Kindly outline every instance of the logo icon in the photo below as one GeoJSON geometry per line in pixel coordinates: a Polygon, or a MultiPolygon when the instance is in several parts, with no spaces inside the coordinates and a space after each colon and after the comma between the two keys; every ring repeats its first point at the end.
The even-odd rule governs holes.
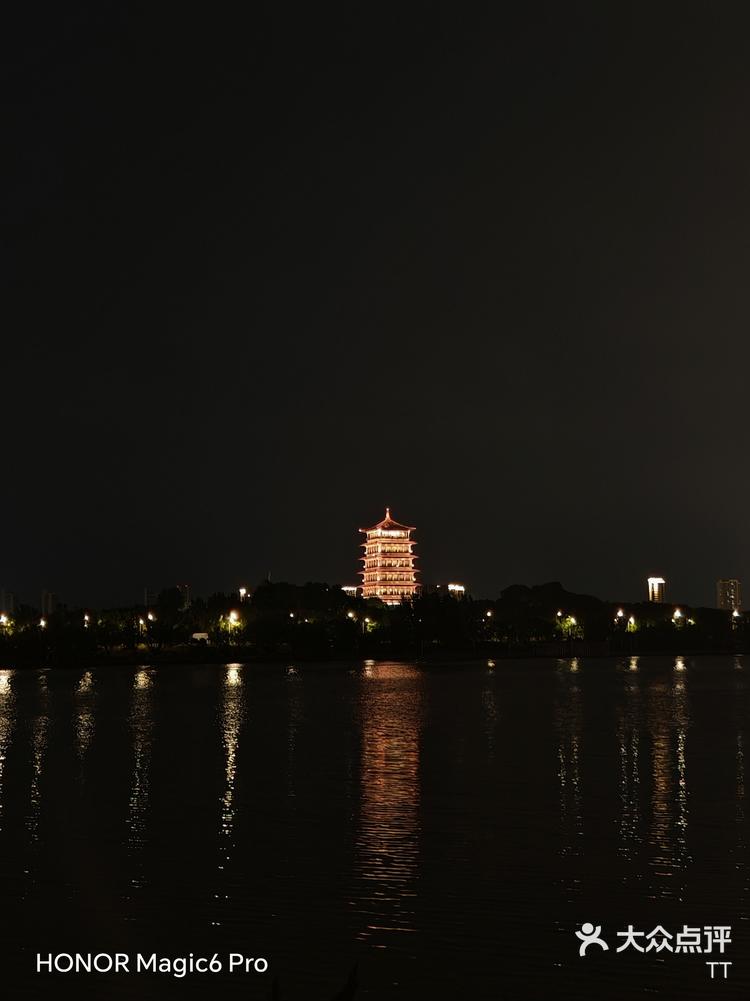
{"type": "Polygon", "coordinates": [[[581,931],[576,931],[576,935],[581,941],[581,945],[579,949],[579,956],[584,957],[588,946],[596,944],[606,951],[610,948],[607,944],[601,937],[601,926],[594,926],[591,922],[586,922],[581,927],[581,931]]]}

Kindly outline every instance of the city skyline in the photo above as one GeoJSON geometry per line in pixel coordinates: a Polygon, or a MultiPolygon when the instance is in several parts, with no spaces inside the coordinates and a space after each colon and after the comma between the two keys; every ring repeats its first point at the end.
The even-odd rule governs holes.
{"type": "MultiPolygon", "coordinates": [[[[692,601],[678,591],[674,596],[670,580],[660,576],[649,576],[645,581],[645,594],[603,594],[594,588],[568,587],[568,582],[560,576],[550,577],[549,581],[517,580],[507,582],[493,594],[482,594],[474,591],[470,583],[454,583],[459,575],[449,573],[441,579],[417,580],[416,575],[424,576],[415,568],[416,554],[412,551],[416,543],[410,536],[417,529],[397,522],[391,517],[390,507],[386,505],[384,518],[369,529],[358,529],[368,540],[360,545],[366,553],[360,560],[364,568],[351,574],[351,579],[358,575],[363,580],[353,585],[349,579],[326,580],[322,576],[309,575],[303,581],[286,580],[295,585],[314,581],[338,586],[350,596],[379,597],[385,604],[394,603],[397,596],[407,597],[425,589],[445,588],[446,592],[467,594],[480,600],[494,600],[505,588],[520,584],[526,586],[558,581],[575,593],[595,595],[603,600],[668,604],[733,610],[741,609],[742,580],[738,578],[717,578],[712,584],[713,601],[692,601]],[[381,558],[380,551],[382,542],[381,535],[398,535],[396,540],[387,540],[389,544],[401,548],[396,558],[381,558]],[[381,571],[394,580],[393,596],[381,588],[381,571]]],[[[189,604],[194,585],[184,582],[172,583],[167,580],[158,585],[141,587],[143,602],[124,601],[110,603],[109,607],[128,607],[141,604],[145,607],[154,604],[160,590],[174,588],[181,593],[184,603],[189,604]]],[[[196,594],[237,593],[241,603],[253,590],[236,581],[230,586],[224,585],[195,590],[196,594]]],[[[20,595],[12,588],[0,588],[0,611],[11,612],[20,595]]],[[[50,614],[58,601],[58,593],[42,588],[39,608],[42,614],[50,614]]],[[[103,607],[107,604],[95,599],[84,601],[67,601],[61,596],[60,605],[103,607]]],[[[34,601],[27,601],[21,596],[20,603],[34,606],[34,601]]],[[[251,575],[244,575],[242,581],[252,581],[251,575]]],[[[270,581],[272,576],[270,572],[265,579],[270,581]]],[[[262,576],[252,584],[262,582],[262,576]]]]}

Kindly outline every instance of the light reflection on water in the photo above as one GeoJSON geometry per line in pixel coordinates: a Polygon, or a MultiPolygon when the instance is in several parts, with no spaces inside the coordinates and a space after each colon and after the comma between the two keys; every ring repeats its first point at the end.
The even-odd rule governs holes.
{"type": "Polygon", "coordinates": [[[287,693],[288,705],[287,736],[287,785],[288,807],[293,810],[297,791],[295,783],[297,771],[295,766],[296,762],[298,736],[303,723],[304,709],[303,698],[304,692],[299,673],[296,667],[290,665],[287,669],[287,693]]]}
{"type": "Polygon", "coordinates": [[[0,673],[0,833],[3,827],[3,799],[4,775],[7,755],[14,723],[13,698],[11,679],[11,672],[3,669],[0,673]]]}
{"type": "Polygon", "coordinates": [[[93,673],[87,670],[82,676],[77,687],[77,712],[75,725],[76,747],[78,756],[82,763],[91,744],[94,734],[95,718],[93,673]]]}
{"type": "Polygon", "coordinates": [[[561,838],[558,850],[561,855],[577,854],[581,849],[581,841],[584,831],[582,804],[582,788],[580,766],[581,747],[583,739],[583,708],[581,687],[578,679],[579,663],[576,657],[569,662],[559,662],[558,678],[559,688],[555,713],[557,736],[560,832],[561,838]]]}
{"type": "Polygon", "coordinates": [[[419,783],[420,737],[422,722],[422,686],[409,683],[420,679],[415,669],[401,664],[367,663],[364,670],[366,682],[361,691],[360,708],[362,753],[359,816],[356,824],[354,870],[360,884],[357,906],[363,924],[356,937],[362,942],[373,941],[379,947],[385,947],[389,934],[414,931],[414,903],[419,856],[419,783]]]}
{"type": "MultiPolygon", "coordinates": [[[[502,661],[436,670],[394,663],[263,668],[252,665],[80,672],[0,672],[0,856],[9,949],[30,896],[54,929],[65,926],[72,944],[87,949],[93,915],[106,914],[117,939],[118,920],[136,932],[157,927],[174,955],[207,926],[221,950],[225,935],[264,943],[265,929],[277,936],[274,954],[299,965],[296,996],[326,996],[336,984],[315,972],[324,953],[341,981],[351,959],[363,962],[364,998],[456,997],[439,973],[446,956],[468,995],[501,996],[509,969],[522,971],[507,996],[525,998],[525,976],[541,998],[545,970],[566,970],[571,998],[601,997],[602,984],[577,965],[567,943],[573,923],[613,912],[664,924],[715,920],[747,927],[749,891],[745,762],[749,695],[743,659],[624,657],[618,661],[578,659],[539,663],[502,661]],[[76,902],[91,861],[97,869],[86,885],[85,907],[76,902]]],[[[649,972],[647,988],[659,996],[676,996],[674,984],[649,972]]],[[[643,974],[621,965],[633,996],[644,991],[643,974]]],[[[211,981],[228,1001],[241,995],[231,982],[211,981]]],[[[691,972],[680,984],[681,996],[700,997],[691,972]]],[[[187,996],[211,996],[190,980],[180,987],[187,996]]]]}
{"type": "Polygon", "coordinates": [[[37,677],[37,681],[40,699],[36,715],[33,720],[32,726],[31,762],[32,768],[29,795],[29,807],[26,823],[30,841],[33,846],[38,840],[41,809],[42,805],[41,796],[41,781],[47,747],[47,734],[50,722],[48,686],[46,676],[41,672],[37,677]]]}
{"type": "Polygon", "coordinates": [[[499,718],[498,700],[491,676],[482,693],[482,700],[484,729],[488,758],[492,759],[495,755],[499,718]]]}
{"type": "Polygon", "coordinates": [[[237,756],[241,729],[244,718],[244,706],[242,688],[242,665],[228,665],[225,669],[223,692],[221,723],[222,740],[225,759],[225,774],[220,826],[225,851],[220,869],[230,860],[230,851],[234,847],[233,832],[235,817],[235,796],[237,773],[237,756]]]}
{"type": "Polygon", "coordinates": [[[676,839],[677,854],[680,864],[684,865],[688,859],[688,789],[687,766],[687,737],[689,722],[689,709],[687,699],[687,688],[685,679],[675,680],[673,685],[671,714],[673,722],[673,738],[677,766],[676,839]]]}
{"type": "Polygon", "coordinates": [[[140,889],[145,883],[143,868],[144,864],[143,853],[146,846],[149,814],[150,769],[154,722],[153,715],[154,680],[153,671],[143,668],[136,672],[132,683],[129,725],[132,743],[132,768],[127,817],[127,844],[131,860],[130,886],[134,889],[140,889]]]}
{"type": "Polygon", "coordinates": [[[686,752],[689,717],[685,659],[679,655],[674,662],[675,675],[672,679],[664,678],[649,685],[647,705],[647,722],[651,743],[652,775],[651,820],[648,833],[651,855],[648,863],[652,874],[650,885],[652,893],[657,896],[682,896],[683,883],[678,874],[688,860],[688,777],[686,752]]]}
{"type": "Polygon", "coordinates": [[[637,658],[632,657],[629,663],[629,674],[624,677],[622,701],[618,708],[618,737],[620,761],[620,791],[621,809],[618,852],[629,860],[636,858],[642,842],[641,827],[641,808],[640,767],[642,712],[642,703],[639,679],[633,676],[637,669],[637,658]]]}

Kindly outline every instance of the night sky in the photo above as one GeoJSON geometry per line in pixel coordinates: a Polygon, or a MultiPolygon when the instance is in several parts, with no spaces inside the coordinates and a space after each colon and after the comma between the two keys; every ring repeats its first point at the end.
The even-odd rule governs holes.
{"type": "Polygon", "coordinates": [[[196,12],[102,3],[30,9],[3,31],[3,176],[2,493],[0,497],[0,586],[35,604],[43,587],[70,603],[135,603],[144,591],[187,580],[198,594],[272,578],[355,583],[361,527],[379,520],[387,503],[396,518],[416,526],[424,582],[463,580],[476,596],[494,596],[510,584],[560,580],[568,588],[610,598],[641,599],[649,572],[664,575],[673,600],[713,604],[717,576],[748,576],[747,374],[750,357],[750,72],[746,29],[721,5],[656,11],[656,6],[529,4],[511,17],[499,5],[369,4],[349,8],[248,4],[246,20],[231,20],[210,4],[196,12]]]}

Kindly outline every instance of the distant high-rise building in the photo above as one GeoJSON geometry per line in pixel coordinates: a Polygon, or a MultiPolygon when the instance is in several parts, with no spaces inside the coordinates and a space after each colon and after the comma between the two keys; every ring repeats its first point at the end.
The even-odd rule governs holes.
{"type": "Polygon", "coordinates": [[[41,593],[41,607],[40,609],[42,616],[48,616],[53,614],[57,607],[57,601],[56,596],[54,593],[43,590],[41,593]]]}
{"type": "Polygon", "coordinates": [[[735,579],[719,579],[716,586],[717,608],[730,611],[738,611],[742,608],[741,595],[741,584],[739,580],[735,579]]]}
{"type": "Polygon", "coordinates": [[[413,597],[418,589],[413,549],[416,543],[410,538],[415,527],[401,524],[391,518],[390,509],[386,508],[384,519],[370,528],[360,529],[365,535],[362,577],[362,593],[364,598],[378,598],[386,604],[399,604],[403,599],[413,597]]]}
{"type": "Polygon", "coordinates": [[[649,602],[660,603],[664,601],[665,586],[666,582],[664,578],[660,577],[649,577],[647,582],[648,586],[648,598],[649,602]]]}

